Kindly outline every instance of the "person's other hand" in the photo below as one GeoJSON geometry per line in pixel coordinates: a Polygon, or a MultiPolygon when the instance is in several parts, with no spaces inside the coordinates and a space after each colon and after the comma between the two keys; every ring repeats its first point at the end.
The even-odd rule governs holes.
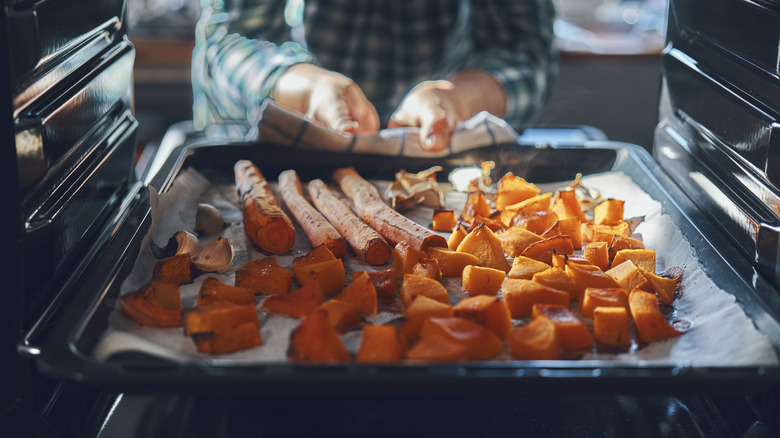
{"type": "Polygon", "coordinates": [[[376,109],[368,100],[358,85],[351,79],[341,74],[320,68],[311,64],[297,64],[290,67],[278,80],[274,92],[274,99],[283,107],[299,111],[307,119],[340,133],[376,133],[379,129],[379,120],[376,109]]]}
{"type": "Polygon", "coordinates": [[[451,80],[426,81],[419,84],[412,89],[403,100],[389,122],[389,127],[407,126],[420,128],[419,135],[421,146],[426,150],[437,151],[445,149],[448,145],[453,131],[457,123],[469,119],[481,111],[487,111],[496,116],[502,117],[506,110],[506,96],[500,83],[490,74],[481,70],[467,70],[455,75],[451,80]]]}

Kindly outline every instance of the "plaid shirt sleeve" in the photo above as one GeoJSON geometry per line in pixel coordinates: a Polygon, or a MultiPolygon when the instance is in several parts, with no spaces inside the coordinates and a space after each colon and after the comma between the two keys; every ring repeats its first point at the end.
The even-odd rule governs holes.
{"type": "Polygon", "coordinates": [[[255,120],[265,98],[271,96],[278,77],[291,65],[306,62],[314,62],[314,56],[297,43],[290,41],[291,28],[285,20],[285,1],[242,0],[203,0],[201,17],[196,28],[196,45],[193,54],[192,74],[194,99],[194,124],[199,129],[211,122],[255,120]]]}

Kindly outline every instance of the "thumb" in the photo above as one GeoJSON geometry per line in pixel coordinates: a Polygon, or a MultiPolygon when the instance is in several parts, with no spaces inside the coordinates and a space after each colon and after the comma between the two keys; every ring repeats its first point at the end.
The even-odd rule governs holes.
{"type": "Polygon", "coordinates": [[[447,116],[431,122],[422,121],[419,133],[419,138],[422,148],[430,151],[437,152],[445,149],[449,144],[452,131],[452,127],[447,118],[447,116]]]}

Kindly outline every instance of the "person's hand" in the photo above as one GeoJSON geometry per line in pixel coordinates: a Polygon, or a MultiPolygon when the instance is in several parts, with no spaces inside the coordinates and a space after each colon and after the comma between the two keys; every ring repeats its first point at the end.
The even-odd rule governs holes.
{"type": "Polygon", "coordinates": [[[481,111],[487,111],[501,118],[506,110],[506,96],[500,83],[487,72],[479,70],[468,70],[455,75],[450,81],[442,80],[421,82],[408,93],[392,116],[388,126],[392,127],[407,126],[420,128],[419,133],[420,144],[425,150],[440,151],[447,147],[454,129],[459,122],[469,119],[481,111]]]}
{"type": "Polygon", "coordinates": [[[303,114],[305,118],[340,133],[374,133],[379,131],[379,119],[375,108],[367,99],[358,85],[346,76],[308,64],[297,64],[290,67],[278,80],[274,92],[274,99],[283,107],[295,110],[303,114]]]}

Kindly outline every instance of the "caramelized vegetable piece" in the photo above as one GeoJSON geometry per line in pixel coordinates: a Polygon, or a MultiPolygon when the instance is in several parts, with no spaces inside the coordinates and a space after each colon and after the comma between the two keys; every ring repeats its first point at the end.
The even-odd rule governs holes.
{"type": "Polygon", "coordinates": [[[575,255],[557,254],[553,254],[552,261],[552,267],[566,270],[564,269],[568,263],[573,263],[589,265],[594,265],[589,261],[581,256],[575,255]]]}
{"type": "Polygon", "coordinates": [[[438,261],[436,259],[425,257],[423,257],[417,260],[419,261],[413,266],[411,273],[417,275],[428,277],[435,280],[439,280],[442,277],[439,267],[438,261]]]}
{"type": "Polygon", "coordinates": [[[362,272],[353,278],[352,283],[347,286],[336,298],[354,305],[359,314],[364,315],[373,315],[377,314],[377,294],[374,285],[367,272],[362,272]]]}
{"type": "MultiPolygon", "coordinates": [[[[373,283],[376,291],[377,297],[382,298],[392,298],[398,295],[399,282],[398,281],[398,275],[393,267],[384,270],[375,272],[367,271],[369,277],[373,283]]],[[[352,274],[353,281],[356,276],[360,274],[358,271],[352,274]]]]}
{"type": "Polygon", "coordinates": [[[199,333],[193,334],[192,338],[196,345],[198,351],[208,354],[226,354],[262,345],[263,343],[257,325],[251,322],[247,322],[224,331],[199,333]]]}
{"type": "Polygon", "coordinates": [[[593,223],[599,225],[610,225],[618,223],[623,220],[624,208],[624,201],[611,198],[603,201],[594,207],[594,216],[593,223]]]}
{"type": "Polygon", "coordinates": [[[479,263],[479,259],[474,255],[445,248],[434,247],[427,250],[428,257],[436,260],[442,276],[446,278],[457,278],[462,276],[463,269],[468,265],[475,265],[479,263]]]}
{"type": "Polygon", "coordinates": [[[568,292],[552,288],[529,280],[507,278],[502,285],[502,290],[505,303],[508,307],[513,318],[526,318],[532,315],[533,306],[539,303],[568,305],[570,300],[568,292]]]}
{"type": "Polygon", "coordinates": [[[546,318],[553,322],[556,327],[556,334],[558,341],[560,347],[566,350],[576,350],[588,347],[592,345],[594,341],[593,337],[588,329],[580,319],[564,305],[550,304],[536,304],[533,309],[533,319],[546,318]]]}
{"type": "Polygon", "coordinates": [[[338,258],[326,245],[318,245],[305,254],[294,258],[292,264],[293,268],[301,267],[318,263],[334,260],[338,258]]]}
{"type": "Polygon", "coordinates": [[[469,233],[458,246],[457,251],[469,253],[475,256],[479,259],[479,265],[501,270],[507,272],[510,270],[511,266],[507,260],[500,241],[490,229],[482,224],[469,233]]]}
{"type": "Polygon", "coordinates": [[[397,273],[402,276],[406,274],[411,274],[413,268],[421,258],[427,258],[426,252],[415,249],[405,242],[400,242],[393,248],[392,255],[393,266],[397,273]]]}
{"type": "Polygon", "coordinates": [[[522,227],[538,235],[542,234],[551,227],[558,221],[557,215],[549,209],[530,209],[526,208],[521,210],[513,217],[511,225],[513,227],[522,227]]]}
{"type": "Polygon", "coordinates": [[[419,333],[423,323],[427,319],[431,317],[449,317],[453,316],[453,309],[448,302],[444,303],[440,301],[437,301],[424,295],[419,295],[404,311],[404,320],[401,327],[402,332],[407,342],[411,342],[419,338],[419,333]]]}
{"type": "Polygon", "coordinates": [[[493,332],[482,326],[467,319],[455,317],[439,318],[428,318],[423,324],[420,333],[421,340],[432,337],[439,337],[451,340],[464,346],[470,359],[475,360],[486,360],[490,359],[499,353],[504,347],[503,343],[499,337],[493,332]]]}
{"type": "Polygon", "coordinates": [[[596,266],[585,263],[577,263],[569,261],[565,266],[566,273],[574,280],[576,287],[576,292],[575,301],[580,302],[586,288],[590,287],[599,288],[604,288],[621,287],[613,278],[609,276],[603,271],[596,266]]]}
{"type": "Polygon", "coordinates": [[[628,260],[632,261],[637,268],[644,271],[655,272],[656,268],[656,251],[649,249],[625,249],[623,250],[617,251],[612,262],[611,267],[613,268],[628,260]]]}
{"type": "Polygon", "coordinates": [[[435,231],[450,232],[456,227],[457,223],[457,217],[453,210],[449,209],[435,209],[433,213],[432,220],[432,229],[435,231]]]}
{"type": "Polygon", "coordinates": [[[197,306],[203,306],[215,301],[229,301],[235,304],[241,305],[246,304],[254,304],[254,290],[247,288],[227,285],[223,283],[216,278],[209,277],[204,280],[198,293],[197,302],[197,306]]]}
{"type": "Polygon", "coordinates": [[[487,328],[492,331],[502,339],[506,339],[512,329],[512,321],[510,312],[505,302],[498,297],[483,295],[466,298],[457,303],[453,308],[454,317],[455,316],[470,320],[487,328]]]}
{"type": "Polygon", "coordinates": [[[295,240],[295,230],[291,220],[279,206],[272,192],[271,188],[258,168],[248,160],[241,160],[235,163],[234,169],[236,184],[241,203],[245,232],[252,242],[264,250],[276,254],[283,254],[290,250],[295,240]]]}
{"type": "Polygon", "coordinates": [[[192,272],[194,269],[191,264],[190,254],[184,253],[161,259],[156,261],[154,265],[152,279],[156,281],[179,284],[192,283],[194,276],[192,272]]]}
{"type": "Polygon", "coordinates": [[[303,266],[293,267],[293,273],[298,283],[304,285],[314,281],[318,283],[322,289],[323,294],[327,298],[337,295],[342,289],[346,282],[346,275],[342,260],[335,258],[335,259],[303,266]]]}
{"type": "Polygon", "coordinates": [[[556,215],[559,219],[570,218],[572,217],[577,218],[584,222],[586,221],[585,215],[573,189],[558,190],[552,200],[550,208],[556,215]]]}
{"type": "Polygon", "coordinates": [[[630,346],[630,336],[628,328],[629,324],[629,313],[624,307],[596,307],[593,312],[594,326],[594,335],[596,342],[600,344],[619,348],[625,350],[630,346]]]}
{"type": "Polygon", "coordinates": [[[524,211],[528,212],[533,211],[546,211],[550,208],[550,204],[552,196],[552,193],[543,193],[513,204],[507,205],[504,208],[505,211],[509,211],[520,212],[524,211]]]}
{"type": "Polygon", "coordinates": [[[542,234],[542,238],[548,238],[556,236],[569,236],[571,239],[572,245],[575,250],[578,250],[582,248],[581,232],[581,222],[579,218],[566,218],[558,220],[555,224],[542,234]]]}
{"type": "Polygon", "coordinates": [[[286,357],[293,362],[314,363],[340,363],[349,362],[351,358],[336,330],[329,320],[326,312],[322,310],[315,310],[302,320],[299,326],[292,331],[286,357]]]}
{"type": "Polygon", "coordinates": [[[639,337],[643,342],[650,343],[667,339],[680,335],[681,333],[668,323],[659,309],[658,299],[655,294],[637,289],[631,292],[629,296],[629,304],[632,317],[635,323],[639,337]]]}
{"type": "Polygon", "coordinates": [[[458,225],[452,232],[450,236],[447,241],[447,247],[452,250],[456,250],[458,246],[462,241],[468,233],[467,229],[462,225],[458,225]]]}
{"type": "Polygon", "coordinates": [[[554,267],[550,267],[544,271],[535,273],[531,279],[535,282],[560,290],[566,291],[570,296],[573,301],[576,294],[576,285],[573,279],[562,269],[554,267]]]}
{"type": "Polygon", "coordinates": [[[547,264],[524,256],[518,256],[514,258],[512,266],[506,277],[517,279],[526,279],[530,280],[534,274],[545,271],[551,267],[547,264]]]}
{"type": "Polygon", "coordinates": [[[307,315],[317,308],[324,300],[323,291],[317,282],[312,281],[284,296],[270,296],[263,302],[262,306],[267,309],[272,311],[292,317],[303,317],[307,315]]]}
{"type": "Polygon", "coordinates": [[[237,305],[227,301],[217,301],[205,306],[186,309],[182,312],[183,316],[184,334],[188,336],[205,333],[227,332],[243,324],[250,323],[255,325],[257,331],[260,327],[256,309],[254,304],[241,305],[237,305]]]}
{"type": "Polygon", "coordinates": [[[293,273],[290,269],[284,268],[280,266],[275,258],[271,257],[266,257],[247,262],[237,269],[235,275],[235,286],[250,289],[256,294],[282,296],[288,294],[291,289],[293,273]]]}
{"type": "Polygon", "coordinates": [[[481,190],[477,190],[468,194],[467,200],[461,213],[461,219],[466,222],[472,222],[475,216],[489,217],[491,213],[491,209],[484,194],[481,190]]]}
{"type": "Polygon", "coordinates": [[[606,271],[606,274],[613,278],[623,289],[630,291],[637,288],[645,290],[649,290],[650,286],[647,280],[637,266],[630,260],[626,260],[626,261],[606,271]]]}
{"type": "Polygon", "coordinates": [[[492,268],[469,265],[464,268],[462,278],[462,284],[465,291],[470,295],[491,295],[495,296],[500,288],[503,281],[506,277],[506,273],[504,271],[492,268]]]}
{"type": "Polygon", "coordinates": [[[406,358],[411,361],[438,362],[456,362],[469,360],[469,355],[466,347],[462,344],[446,338],[440,337],[431,337],[420,339],[412,348],[407,351],[406,358]]]}
{"type": "Polygon", "coordinates": [[[584,293],[583,298],[579,305],[578,313],[587,318],[593,318],[594,310],[598,307],[620,307],[628,310],[628,292],[622,288],[587,288],[584,293]]]}
{"type": "Polygon", "coordinates": [[[522,256],[534,259],[550,265],[552,264],[552,255],[553,253],[570,255],[574,253],[574,249],[571,237],[569,236],[557,235],[559,236],[553,236],[531,244],[522,252],[522,256]]]}
{"type": "Polygon", "coordinates": [[[519,203],[527,199],[532,198],[540,194],[541,190],[535,185],[528,182],[524,179],[509,172],[499,180],[497,184],[496,201],[496,210],[503,211],[507,206],[519,203]]]}
{"type": "Polygon", "coordinates": [[[510,353],[515,359],[522,360],[556,360],[560,359],[555,326],[548,318],[538,318],[525,325],[514,329],[508,337],[508,342],[510,353]]]}
{"type": "Polygon", "coordinates": [[[607,270],[610,265],[609,259],[608,244],[607,242],[590,242],[583,248],[583,257],[601,270],[607,270]]]}
{"type": "Polygon", "coordinates": [[[414,300],[420,295],[424,295],[437,301],[449,304],[449,296],[445,287],[437,281],[429,278],[412,274],[408,274],[403,277],[400,293],[402,302],[405,308],[408,308],[414,300]]]}
{"type": "Polygon", "coordinates": [[[388,363],[397,362],[404,358],[406,350],[406,343],[399,330],[396,326],[388,325],[372,325],[364,327],[362,339],[356,358],[356,362],[363,363],[388,363]]]}
{"type": "Polygon", "coordinates": [[[338,333],[342,334],[358,328],[362,322],[362,318],[357,311],[354,305],[337,299],[332,299],[321,303],[318,309],[326,311],[329,320],[338,333]]]}
{"type": "Polygon", "coordinates": [[[171,295],[179,295],[179,286],[175,284],[152,281],[139,290],[125,294],[119,297],[119,303],[124,313],[141,325],[152,327],[177,327],[182,325],[181,312],[181,302],[179,297],[179,308],[169,305],[176,300],[171,295]],[[156,295],[154,301],[149,298],[156,295]],[[158,303],[164,303],[165,307],[158,303]]]}
{"type": "Polygon", "coordinates": [[[664,304],[671,305],[675,298],[676,290],[678,284],[678,280],[674,278],[666,278],[647,271],[642,270],[641,272],[648,281],[650,287],[658,296],[664,304]]]}
{"type": "Polygon", "coordinates": [[[620,221],[614,224],[601,224],[599,225],[592,222],[583,222],[581,229],[582,240],[591,242],[598,241],[611,242],[613,236],[629,236],[631,232],[629,223],[624,221],[620,221]]]}
{"type": "Polygon", "coordinates": [[[495,233],[496,236],[499,240],[505,253],[511,257],[515,257],[519,255],[531,244],[542,240],[542,237],[522,227],[513,227],[500,230],[495,233]]]}

